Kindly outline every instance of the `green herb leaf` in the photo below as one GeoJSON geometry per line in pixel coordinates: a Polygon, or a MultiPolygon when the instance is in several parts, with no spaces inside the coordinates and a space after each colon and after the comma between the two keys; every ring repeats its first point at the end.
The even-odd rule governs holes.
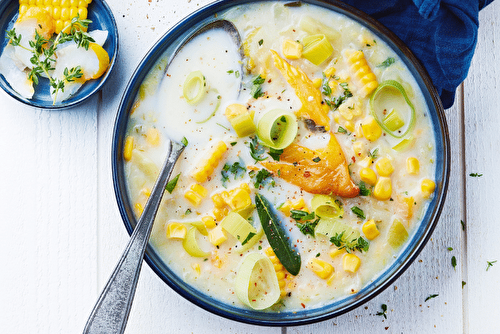
{"type": "Polygon", "coordinates": [[[283,149],[279,149],[269,148],[269,152],[267,153],[274,159],[272,160],[279,161],[280,159],[280,157],[283,152],[283,149]]]}
{"type": "Polygon", "coordinates": [[[330,240],[334,245],[340,249],[345,249],[349,253],[353,252],[353,251],[357,250],[361,252],[367,252],[369,248],[369,242],[361,237],[349,241],[345,235],[346,230],[341,233],[336,233],[335,236],[331,237],[330,240]]]}
{"type": "Polygon", "coordinates": [[[310,212],[299,210],[291,210],[290,213],[290,217],[295,220],[298,221],[305,221],[315,219],[316,217],[314,212],[308,213],[310,212]]]}
{"type": "Polygon", "coordinates": [[[241,244],[241,245],[245,245],[250,239],[252,239],[256,234],[257,233],[249,232],[248,236],[246,238],[241,244]]]}
{"type": "Polygon", "coordinates": [[[189,207],[185,212],[185,215],[188,215],[192,213],[192,211],[189,207]]]}
{"type": "Polygon", "coordinates": [[[296,224],[300,231],[305,235],[310,235],[313,237],[315,237],[315,229],[320,220],[319,218],[314,221],[313,222],[309,221],[303,223],[299,222],[296,222],[296,224]]]}
{"type": "Polygon", "coordinates": [[[377,148],[373,149],[375,150],[369,152],[368,155],[372,160],[374,160],[378,157],[378,153],[379,149],[377,148]]]}
{"type": "Polygon", "coordinates": [[[364,181],[360,181],[359,185],[358,186],[360,190],[360,195],[363,196],[369,196],[371,194],[371,190],[368,188],[367,187],[364,181]]]}
{"type": "Polygon", "coordinates": [[[462,290],[463,288],[466,284],[466,282],[464,281],[462,281],[462,290]]]}
{"type": "Polygon", "coordinates": [[[257,77],[256,76],[252,82],[252,85],[250,94],[253,98],[257,99],[262,96],[264,96],[264,92],[262,92],[262,85],[265,81],[265,79],[260,76],[260,73],[257,77]]]}
{"type": "Polygon", "coordinates": [[[338,133],[348,134],[348,131],[344,128],[341,126],[339,126],[337,132],[338,130],[338,133]]]}
{"type": "Polygon", "coordinates": [[[258,139],[254,136],[255,137],[251,137],[251,141],[249,142],[250,154],[253,159],[257,162],[265,160],[266,158],[261,156],[266,152],[263,146],[263,145],[259,143],[258,139]]]}
{"type": "Polygon", "coordinates": [[[437,294],[432,294],[428,296],[425,300],[426,303],[429,299],[432,299],[440,295],[437,294]]]}
{"type": "Polygon", "coordinates": [[[387,318],[387,306],[386,304],[382,304],[381,307],[382,311],[380,313],[380,311],[375,314],[378,316],[383,316],[386,320],[387,318]]]}
{"type": "Polygon", "coordinates": [[[386,68],[393,64],[395,62],[395,58],[391,57],[388,57],[386,60],[381,63],[382,64],[377,65],[377,67],[382,68],[386,68]]]}
{"type": "Polygon", "coordinates": [[[456,270],[457,262],[456,258],[454,255],[451,259],[451,263],[453,268],[456,270]]]}
{"type": "Polygon", "coordinates": [[[487,261],[487,266],[486,271],[488,271],[490,267],[491,267],[498,261],[496,260],[492,261],[487,261]]]}
{"type": "Polygon", "coordinates": [[[272,207],[268,200],[263,196],[257,193],[255,196],[255,202],[259,218],[261,222],[264,231],[271,247],[285,269],[293,275],[297,275],[299,273],[301,265],[301,257],[297,250],[292,247],[277,215],[273,212],[272,207]]]}
{"type": "Polygon", "coordinates": [[[255,176],[254,188],[259,189],[264,186],[266,185],[270,185],[268,186],[273,187],[275,186],[275,182],[273,178],[272,177],[272,173],[265,169],[260,169],[255,176]]]}
{"type": "Polygon", "coordinates": [[[460,222],[461,222],[462,230],[465,231],[465,227],[466,227],[465,223],[462,219],[460,222]]]}
{"type": "Polygon", "coordinates": [[[356,206],[352,207],[351,206],[351,211],[357,216],[361,219],[366,219],[366,217],[363,211],[363,210],[356,206]]]}
{"type": "Polygon", "coordinates": [[[187,141],[186,137],[183,137],[181,141],[181,142],[186,148],[188,145],[188,139],[187,141]]]}
{"type": "Polygon", "coordinates": [[[261,40],[258,41],[259,46],[262,46],[263,42],[264,42],[262,38],[261,40]]]}
{"type": "Polygon", "coordinates": [[[174,189],[175,188],[181,174],[182,173],[178,173],[173,179],[168,182],[165,188],[169,193],[172,193],[174,189]]]}
{"type": "Polygon", "coordinates": [[[447,249],[448,251],[452,251],[454,249],[452,247],[448,247],[447,249]]]}
{"type": "Polygon", "coordinates": [[[474,177],[480,177],[484,175],[482,174],[474,173],[470,173],[469,176],[474,177]]]}

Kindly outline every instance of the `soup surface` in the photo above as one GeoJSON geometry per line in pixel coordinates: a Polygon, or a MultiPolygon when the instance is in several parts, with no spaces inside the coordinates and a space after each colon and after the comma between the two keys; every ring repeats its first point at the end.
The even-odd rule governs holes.
{"type": "Polygon", "coordinates": [[[165,72],[169,54],[158,60],[142,85],[130,114],[124,153],[128,192],[137,216],[141,214],[164,159],[169,138],[187,145],[175,169],[155,222],[151,242],[168,266],[184,280],[204,293],[231,305],[276,311],[313,308],[356,293],[380,274],[396,257],[421,221],[434,190],[434,133],[420,89],[404,64],[390,48],[372,32],[345,16],[311,5],[288,7],[281,3],[265,2],[238,7],[219,14],[218,18],[232,21],[241,35],[243,55],[227,33],[217,29],[206,32],[189,42],[173,59],[165,72]]]}

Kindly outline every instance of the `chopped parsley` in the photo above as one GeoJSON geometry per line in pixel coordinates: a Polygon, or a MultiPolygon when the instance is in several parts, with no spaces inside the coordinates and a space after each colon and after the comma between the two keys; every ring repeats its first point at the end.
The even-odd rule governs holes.
{"type": "Polygon", "coordinates": [[[252,84],[251,91],[250,93],[253,98],[257,99],[262,96],[264,96],[264,92],[262,92],[262,85],[265,81],[265,79],[261,77],[260,73],[259,75],[252,80],[252,84]]]}
{"type": "Polygon", "coordinates": [[[296,224],[300,231],[305,235],[311,235],[312,237],[316,236],[314,232],[315,228],[319,222],[319,218],[316,219],[316,216],[314,212],[309,213],[309,212],[301,210],[290,210],[290,217],[295,220],[296,220],[296,224]]]}
{"type": "Polygon", "coordinates": [[[366,217],[363,211],[363,210],[356,206],[352,207],[351,206],[351,210],[358,218],[362,219],[366,219],[366,217]]]}
{"type": "Polygon", "coordinates": [[[321,159],[319,156],[314,158],[313,157],[312,161],[318,163],[318,162],[322,160],[321,159]]]}
{"type": "Polygon", "coordinates": [[[259,46],[262,46],[264,41],[262,40],[264,39],[262,39],[258,41],[259,46]]]}
{"type": "Polygon", "coordinates": [[[456,258],[454,255],[451,259],[451,264],[454,269],[455,270],[456,270],[457,262],[456,258]]]}
{"type": "Polygon", "coordinates": [[[181,141],[181,142],[185,147],[188,146],[188,139],[187,141],[186,137],[183,137],[181,141]]]}
{"type": "Polygon", "coordinates": [[[460,222],[461,222],[462,230],[465,231],[465,227],[466,227],[465,223],[462,219],[460,222]]]}
{"type": "Polygon", "coordinates": [[[463,288],[466,284],[466,282],[464,281],[462,281],[462,290],[463,288]]]}
{"type": "Polygon", "coordinates": [[[437,294],[432,294],[428,296],[425,300],[426,303],[427,301],[436,297],[440,295],[437,294]]]}
{"type": "Polygon", "coordinates": [[[256,136],[252,137],[251,136],[251,141],[249,142],[250,154],[253,159],[257,162],[265,160],[266,158],[261,156],[265,153],[265,151],[264,146],[260,144],[256,136]]]}
{"type": "Polygon", "coordinates": [[[283,149],[279,149],[269,148],[269,152],[268,153],[275,161],[279,161],[280,159],[281,154],[283,153],[283,149]]]}
{"type": "Polygon", "coordinates": [[[387,306],[386,304],[382,304],[381,306],[381,310],[383,310],[376,313],[377,316],[383,316],[386,320],[387,318],[387,306]]]}
{"type": "Polygon", "coordinates": [[[484,175],[482,174],[474,173],[470,173],[469,176],[474,177],[480,177],[484,175]]]}
{"type": "Polygon", "coordinates": [[[173,179],[168,182],[165,188],[169,193],[172,193],[174,189],[175,188],[181,174],[179,172],[173,179]]]}
{"type": "Polygon", "coordinates": [[[381,63],[382,64],[377,65],[377,67],[382,68],[386,68],[393,64],[394,62],[395,64],[395,58],[391,57],[388,57],[386,60],[381,63]]]}
{"type": "Polygon", "coordinates": [[[448,247],[447,249],[448,251],[452,251],[454,249],[452,247],[448,247]]]}
{"type": "Polygon", "coordinates": [[[222,178],[222,182],[224,187],[226,186],[226,182],[229,181],[229,177],[232,173],[234,176],[235,181],[237,177],[243,177],[243,176],[247,169],[246,168],[243,163],[239,162],[235,162],[232,164],[225,163],[221,171],[222,178]]]}
{"type": "Polygon", "coordinates": [[[272,173],[265,169],[262,169],[257,172],[257,174],[252,174],[252,176],[255,176],[255,180],[254,185],[256,189],[260,189],[260,188],[265,186],[266,185],[270,185],[268,186],[273,187],[275,186],[275,182],[273,178],[272,177],[272,173]]]}
{"type": "Polygon", "coordinates": [[[185,212],[185,215],[188,215],[192,213],[192,211],[189,207],[185,212]]]}
{"type": "Polygon", "coordinates": [[[298,222],[296,222],[296,224],[301,232],[305,235],[311,235],[313,238],[315,235],[315,228],[317,225],[319,221],[319,218],[312,222],[310,221],[302,223],[298,222]]]}
{"type": "Polygon", "coordinates": [[[487,261],[487,266],[486,271],[488,271],[490,267],[491,267],[498,261],[496,260],[492,261],[487,261]]]}
{"type": "Polygon", "coordinates": [[[369,243],[362,237],[355,238],[350,241],[346,240],[347,237],[343,236],[346,231],[344,231],[340,234],[336,233],[335,236],[331,237],[330,240],[339,250],[344,249],[349,253],[351,253],[356,250],[363,252],[367,252],[369,248],[369,243]]]}
{"type": "Polygon", "coordinates": [[[295,220],[298,221],[305,221],[315,219],[315,217],[316,217],[314,212],[308,213],[310,212],[299,210],[291,210],[290,213],[290,217],[295,220]]]}
{"type": "Polygon", "coordinates": [[[232,146],[234,146],[238,143],[236,142],[231,142],[230,145],[232,146]]]}
{"type": "Polygon", "coordinates": [[[338,133],[348,134],[348,131],[344,128],[341,126],[339,126],[337,132],[338,130],[338,133]]]}
{"type": "Polygon", "coordinates": [[[367,188],[366,183],[363,181],[361,181],[358,186],[360,190],[360,195],[363,196],[369,196],[371,193],[371,189],[369,188],[367,188]]]}

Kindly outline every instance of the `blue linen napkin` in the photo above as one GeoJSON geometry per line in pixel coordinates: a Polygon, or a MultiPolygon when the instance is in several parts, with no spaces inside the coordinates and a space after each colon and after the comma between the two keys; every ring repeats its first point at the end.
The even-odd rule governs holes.
{"type": "Polygon", "coordinates": [[[410,49],[426,68],[441,98],[444,108],[449,108],[454,104],[455,91],[462,81],[466,78],[477,40],[478,22],[478,12],[494,0],[385,0],[381,1],[365,0],[341,0],[344,2],[370,15],[396,34],[410,49]]]}

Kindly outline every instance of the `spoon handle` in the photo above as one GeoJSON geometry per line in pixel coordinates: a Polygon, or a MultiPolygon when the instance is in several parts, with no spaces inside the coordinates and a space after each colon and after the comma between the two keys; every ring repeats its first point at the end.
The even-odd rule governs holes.
{"type": "Polygon", "coordinates": [[[108,334],[123,333],[125,328],[134,296],[145,250],[148,243],[154,220],[164,192],[167,183],[174,167],[175,163],[185,147],[182,145],[171,141],[167,158],[153,189],[151,195],[135,228],[129,242],[98,300],[87,322],[83,334],[90,334],[104,333],[108,334]]]}

